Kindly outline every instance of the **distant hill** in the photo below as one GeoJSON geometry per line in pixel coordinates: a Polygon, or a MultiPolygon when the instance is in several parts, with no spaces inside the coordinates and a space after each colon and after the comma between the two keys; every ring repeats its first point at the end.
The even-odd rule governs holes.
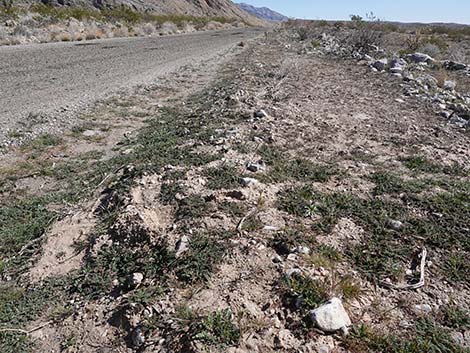
{"type": "Polygon", "coordinates": [[[241,9],[250,14],[261,19],[273,22],[280,22],[287,21],[288,17],[281,14],[266,7],[256,7],[248,4],[242,3],[240,3],[236,5],[241,9]]]}
{"type": "Polygon", "coordinates": [[[46,3],[55,6],[74,6],[104,8],[112,8],[120,6],[125,6],[138,11],[147,11],[158,14],[186,15],[197,16],[218,16],[243,21],[249,24],[261,26],[266,24],[266,21],[261,20],[260,18],[244,11],[237,6],[230,0],[16,0],[22,3],[33,3],[37,2],[46,3]]]}

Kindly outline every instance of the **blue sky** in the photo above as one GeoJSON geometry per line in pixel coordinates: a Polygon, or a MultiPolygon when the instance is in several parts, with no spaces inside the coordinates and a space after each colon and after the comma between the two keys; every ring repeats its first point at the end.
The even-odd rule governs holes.
{"type": "Polygon", "coordinates": [[[315,19],[326,19],[330,20],[339,19],[348,19],[350,14],[358,14],[363,15],[368,12],[372,12],[381,19],[392,21],[415,22],[452,22],[470,24],[470,0],[317,0],[234,0],[237,2],[244,2],[256,6],[265,6],[291,17],[315,19]]]}

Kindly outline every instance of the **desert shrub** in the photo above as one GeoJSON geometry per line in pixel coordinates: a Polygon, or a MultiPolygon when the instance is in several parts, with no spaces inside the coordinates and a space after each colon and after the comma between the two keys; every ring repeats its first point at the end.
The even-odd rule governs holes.
{"type": "Polygon", "coordinates": [[[38,14],[43,17],[47,17],[57,21],[62,20],[66,20],[75,19],[79,21],[92,18],[101,19],[101,12],[97,10],[79,7],[56,7],[40,3],[36,3],[30,6],[30,11],[38,14]]]}
{"type": "Polygon", "coordinates": [[[125,26],[121,26],[116,28],[113,30],[113,37],[127,37],[129,35],[129,31],[127,27],[125,26]]]}
{"type": "Polygon", "coordinates": [[[2,40],[6,38],[7,37],[7,33],[3,27],[1,25],[0,27],[0,40],[2,40]]]}
{"type": "Polygon", "coordinates": [[[310,32],[306,25],[302,25],[293,29],[294,32],[300,41],[304,41],[308,39],[310,34],[310,32]]]}
{"type": "Polygon", "coordinates": [[[462,63],[467,61],[466,58],[466,54],[464,49],[460,46],[451,46],[448,51],[448,55],[449,59],[456,62],[460,62],[462,63]]]}
{"type": "Polygon", "coordinates": [[[159,32],[161,34],[171,34],[175,33],[178,29],[177,25],[175,23],[167,21],[161,25],[161,29],[160,27],[159,32]]]}
{"type": "Polygon", "coordinates": [[[146,35],[151,35],[153,34],[155,30],[155,26],[150,23],[144,23],[141,28],[143,33],[146,35]]]}
{"type": "Polygon", "coordinates": [[[31,33],[29,29],[25,26],[21,25],[19,25],[15,27],[12,34],[16,36],[20,36],[27,37],[31,35],[31,33]]]}
{"type": "Polygon", "coordinates": [[[441,53],[441,51],[439,47],[435,45],[430,43],[427,43],[421,47],[420,50],[421,52],[430,56],[434,58],[439,56],[441,53]]]}
{"type": "Polygon", "coordinates": [[[433,35],[425,40],[425,41],[427,44],[431,44],[436,46],[441,50],[439,51],[443,52],[448,49],[448,45],[447,41],[443,38],[442,37],[433,35]]]}
{"type": "Polygon", "coordinates": [[[347,40],[354,50],[364,53],[368,53],[380,44],[380,40],[382,36],[383,32],[380,31],[380,20],[372,13],[366,14],[366,19],[358,15],[350,15],[351,21],[350,25],[354,31],[347,40]]]}
{"type": "Polygon", "coordinates": [[[421,31],[416,31],[416,32],[408,34],[405,38],[404,43],[406,53],[407,52],[414,52],[418,50],[421,45],[423,36],[422,37],[421,31]]]}

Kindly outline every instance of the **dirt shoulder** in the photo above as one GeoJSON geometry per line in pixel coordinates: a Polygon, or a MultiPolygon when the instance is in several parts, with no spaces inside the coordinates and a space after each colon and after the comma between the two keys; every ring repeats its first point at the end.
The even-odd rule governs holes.
{"type": "MultiPolygon", "coordinates": [[[[210,84],[180,91],[187,77],[197,78],[200,71],[185,70],[172,84],[143,89],[130,97],[120,97],[97,108],[96,125],[125,111],[130,122],[140,121],[140,129],[130,134],[116,135],[108,156],[88,168],[65,169],[62,187],[78,182],[78,191],[89,190],[86,204],[68,215],[57,213],[57,200],[32,202],[26,185],[22,197],[4,181],[10,204],[3,207],[2,247],[9,251],[3,259],[3,280],[0,301],[0,332],[4,351],[27,350],[33,343],[36,352],[208,352],[415,352],[432,351],[465,352],[468,345],[469,273],[468,261],[469,171],[469,134],[437,116],[429,105],[415,97],[403,99],[400,81],[377,75],[351,61],[303,53],[300,44],[276,32],[257,40],[224,65],[210,84]],[[311,313],[335,296],[340,299],[351,322],[328,334],[311,313]],[[398,285],[418,282],[423,264],[425,284],[416,290],[398,289],[398,285]],[[11,231],[24,239],[12,248],[11,231]],[[27,229],[15,227],[20,216],[27,229]],[[2,332],[2,327],[26,330],[2,332]]],[[[76,130],[92,144],[100,140],[97,127],[76,130]]],[[[42,143],[45,153],[56,156],[61,144],[42,143]]],[[[42,176],[60,180],[57,173],[42,176]]]]}

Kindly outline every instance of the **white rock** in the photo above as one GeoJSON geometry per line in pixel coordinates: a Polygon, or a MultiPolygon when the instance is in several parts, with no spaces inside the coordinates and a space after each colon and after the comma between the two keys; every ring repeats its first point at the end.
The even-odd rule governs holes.
{"type": "Polygon", "coordinates": [[[129,283],[132,287],[136,287],[140,285],[142,282],[144,278],[144,275],[141,273],[137,272],[132,274],[129,279],[129,283]]]}
{"type": "Polygon", "coordinates": [[[401,221],[391,219],[387,221],[387,226],[391,229],[395,231],[399,231],[403,229],[404,225],[401,221]]]}
{"type": "Polygon", "coordinates": [[[263,230],[268,231],[279,231],[280,229],[280,228],[275,226],[271,226],[267,225],[269,226],[265,226],[264,225],[263,230]]]}
{"type": "Polygon", "coordinates": [[[297,275],[301,275],[302,271],[298,268],[291,268],[286,271],[286,274],[289,278],[290,277],[297,275]]]}
{"type": "Polygon", "coordinates": [[[257,179],[246,177],[240,179],[242,185],[246,187],[253,185],[255,185],[259,183],[257,179]]]}
{"type": "Polygon", "coordinates": [[[272,257],[272,261],[275,263],[282,263],[283,261],[282,257],[278,255],[274,255],[276,256],[272,257]]]}
{"type": "Polygon", "coordinates": [[[292,253],[288,255],[287,258],[288,261],[296,261],[298,260],[298,256],[296,254],[292,254],[292,253]]]}
{"type": "Polygon", "coordinates": [[[85,130],[82,134],[83,136],[88,137],[92,137],[100,134],[98,133],[100,132],[93,130],[85,130]]]}
{"type": "Polygon", "coordinates": [[[432,57],[426,54],[417,52],[418,53],[415,53],[407,55],[407,57],[411,62],[416,63],[431,63],[435,61],[432,57]]]}
{"type": "Polygon", "coordinates": [[[394,74],[402,74],[404,70],[403,67],[394,67],[390,69],[390,72],[394,74]]]}
{"type": "Polygon", "coordinates": [[[327,333],[332,333],[341,330],[347,332],[347,328],[352,324],[350,319],[339,298],[333,298],[325,304],[314,310],[309,313],[310,317],[312,321],[318,328],[327,333]]]}
{"type": "Polygon", "coordinates": [[[189,239],[187,236],[183,236],[176,244],[175,249],[176,253],[176,257],[178,257],[180,256],[189,249],[189,239]]]}
{"type": "Polygon", "coordinates": [[[298,246],[294,248],[293,247],[292,252],[307,255],[309,255],[311,251],[309,247],[303,246],[298,246]]]}
{"type": "Polygon", "coordinates": [[[432,313],[432,307],[430,305],[426,304],[419,304],[414,306],[416,311],[421,313],[428,314],[432,313]]]}
{"type": "Polygon", "coordinates": [[[141,347],[145,342],[145,336],[139,327],[132,332],[132,341],[135,347],[141,347]]]}
{"type": "Polygon", "coordinates": [[[451,91],[455,90],[456,86],[456,82],[450,80],[446,80],[444,83],[443,88],[446,90],[451,91]]]}
{"type": "Polygon", "coordinates": [[[450,334],[454,341],[459,344],[459,345],[464,346],[465,342],[465,338],[463,334],[460,332],[451,332],[450,334]]]}

